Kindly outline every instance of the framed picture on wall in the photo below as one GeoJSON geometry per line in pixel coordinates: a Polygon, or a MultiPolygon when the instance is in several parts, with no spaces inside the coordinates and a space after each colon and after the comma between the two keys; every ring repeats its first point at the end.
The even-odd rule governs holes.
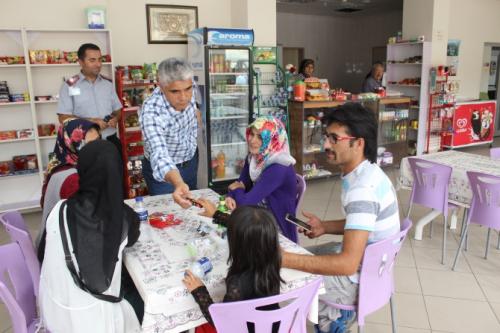
{"type": "Polygon", "coordinates": [[[187,43],[187,34],[192,30],[198,28],[198,16],[197,7],[191,6],[163,5],[148,4],[146,5],[147,25],[147,35],[149,44],[166,44],[170,43],[183,44],[187,43]]]}

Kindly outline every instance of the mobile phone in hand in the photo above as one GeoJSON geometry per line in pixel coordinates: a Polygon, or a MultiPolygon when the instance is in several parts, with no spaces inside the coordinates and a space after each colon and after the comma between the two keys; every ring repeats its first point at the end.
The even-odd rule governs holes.
{"type": "Polygon", "coordinates": [[[297,226],[302,228],[308,231],[311,231],[312,229],[311,225],[291,215],[287,213],[285,217],[285,220],[296,225],[297,226]]]}
{"type": "Polygon", "coordinates": [[[203,208],[202,204],[195,199],[191,198],[185,198],[193,204],[191,205],[201,208],[203,208]]]}

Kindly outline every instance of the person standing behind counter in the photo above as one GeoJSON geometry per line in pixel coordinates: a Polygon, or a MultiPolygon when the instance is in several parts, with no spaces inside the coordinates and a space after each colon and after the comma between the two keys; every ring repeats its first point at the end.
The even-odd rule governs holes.
{"type": "Polygon", "coordinates": [[[313,77],[314,70],[315,66],[314,60],[310,59],[303,59],[299,67],[299,69],[298,73],[296,77],[297,80],[302,80],[302,81],[307,78],[313,77]]]}
{"type": "Polygon", "coordinates": [[[89,42],[80,46],[78,50],[78,61],[81,67],[80,73],[66,80],[63,84],[60,90],[57,114],[61,125],[67,119],[76,117],[86,119],[99,125],[101,132],[102,138],[112,142],[118,148],[121,157],[121,144],[116,134],[116,127],[119,119],[122,106],[111,80],[100,74],[102,66],[101,57],[101,52],[98,46],[89,42]]]}
{"type": "Polygon", "coordinates": [[[150,195],[173,193],[174,201],[186,209],[191,205],[186,199],[189,195],[189,190],[197,187],[198,152],[197,147],[197,137],[199,114],[196,110],[195,99],[193,92],[193,71],[190,65],[182,59],[176,58],[170,58],[161,62],[158,68],[159,87],[155,88],[154,92],[143,104],[140,114],[140,124],[144,141],[144,158],[142,164],[142,170],[150,195]]]}
{"type": "Polygon", "coordinates": [[[382,81],[384,73],[384,65],[380,62],[375,62],[372,66],[371,70],[366,76],[362,86],[362,92],[364,93],[368,92],[377,93],[380,88],[384,88],[382,81]]]}

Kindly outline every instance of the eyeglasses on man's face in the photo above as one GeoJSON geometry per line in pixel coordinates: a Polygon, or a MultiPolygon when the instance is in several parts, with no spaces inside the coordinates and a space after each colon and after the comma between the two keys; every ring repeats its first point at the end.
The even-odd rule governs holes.
{"type": "Polygon", "coordinates": [[[324,133],[324,136],[325,140],[328,139],[329,143],[333,144],[337,144],[340,141],[357,139],[356,137],[350,136],[338,136],[337,134],[333,133],[324,133]]]}

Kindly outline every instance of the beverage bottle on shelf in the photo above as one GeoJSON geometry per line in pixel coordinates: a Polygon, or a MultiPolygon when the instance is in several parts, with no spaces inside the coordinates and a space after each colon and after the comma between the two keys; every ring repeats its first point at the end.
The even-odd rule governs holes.
{"type": "Polygon", "coordinates": [[[134,209],[137,214],[139,218],[140,222],[147,222],[148,220],[148,212],[144,205],[143,198],[142,196],[139,196],[135,198],[135,205],[134,209]]]}
{"type": "Polygon", "coordinates": [[[196,276],[201,279],[208,273],[213,269],[212,263],[211,263],[210,259],[206,257],[202,257],[201,259],[195,261],[191,266],[191,272],[196,276]]]}
{"type": "Polygon", "coordinates": [[[221,151],[217,154],[216,159],[217,159],[216,178],[224,178],[225,176],[225,155],[223,151],[221,151]]]}

